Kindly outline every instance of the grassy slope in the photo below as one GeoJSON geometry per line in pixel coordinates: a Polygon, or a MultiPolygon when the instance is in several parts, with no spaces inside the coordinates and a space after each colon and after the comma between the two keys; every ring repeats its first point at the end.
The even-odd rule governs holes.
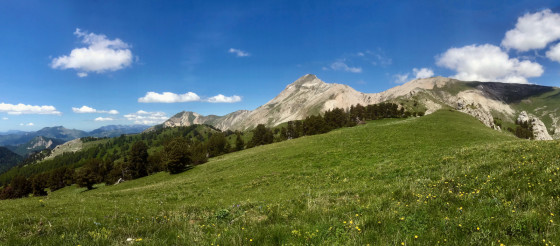
{"type": "Polygon", "coordinates": [[[179,175],[161,173],[145,178],[85,192],[75,187],[68,187],[43,198],[30,198],[0,202],[0,244],[71,244],[93,245],[124,244],[127,238],[142,239],[141,244],[155,245],[170,244],[368,244],[430,245],[441,244],[531,244],[560,241],[560,231],[554,216],[559,213],[558,142],[532,142],[520,140],[487,128],[473,118],[457,112],[441,111],[428,116],[403,120],[382,120],[351,128],[341,129],[327,134],[282,142],[222,156],[179,175]]]}

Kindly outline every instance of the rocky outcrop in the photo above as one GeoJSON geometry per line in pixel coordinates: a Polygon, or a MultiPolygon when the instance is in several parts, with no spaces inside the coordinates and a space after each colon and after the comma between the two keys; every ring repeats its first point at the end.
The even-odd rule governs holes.
{"type": "Polygon", "coordinates": [[[546,127],[544,123],[538,118],[532,115],[529,115],[526,111],[522,111],[519,115],[517,119],[517,121],[522,122],[527,122],[531,124],[533,131],[535,141],[536,140],[553,140],[553,139],[548,132],[546,127]]]}

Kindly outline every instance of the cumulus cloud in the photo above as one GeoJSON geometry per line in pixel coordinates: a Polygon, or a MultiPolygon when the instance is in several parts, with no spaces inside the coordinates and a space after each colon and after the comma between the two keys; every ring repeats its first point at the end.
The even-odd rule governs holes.
{"type": "Polygon", "coordinates": [[[460,80],[488,82],[492,81],[514,83],[528,83],[527,78],[541,76],[544,71],[540,64],[526,60],[521,61],[516,58],[510,58],[508,54],[499,47],[488,44],[482,45],[471,45],[458,48],[453,48],[449,49],[444,53],[436,57],[436,65],[448,68],[457,72],[453,77],[460,80]]]}
{"type": "Polygon", "coordinates": [[[61,112],[57,111],[55,107],[54,106],[46,105],[39,106],[35,105],[28,105],[20,103],[15,105],[14,104],[0,103],[0,112],[4,112],[12,115],[31,114],[42,114],[61,115],[61,112]]]}
{"type": "Polygon", "coordinates": [[[221,94],[218,94],[218,95],[208,98],[207,101],[211,103],[232,103],[239,102],[241,101],[241,97],[236,95],[230,96],[232,97],[225,96],[221,94]]]}
{"type": "Polygon", "coordinates": [[[18,125],[23,126],[34,126],[34,123],[30,123],[32,122],[28,123],[24,124],[26,123],[21,123],[18,125]]]}
{"type": "Polygon", "coordinates": [[[560,14],[554,13],[549,9],[547,9],[542,11],[534,13],[528,13],[518,18],[517,22],[514,29],[507,31],[505,36],[501,43],[502,46],[508,49],[514,49],[522,52],[534,49],[541,49],[546,47],[549,43],[560,39],[560,14]]]}
{"type": "Polygon", "coordinates": [[[89,72],[94,72],[101,73],[109,71],[114,71],[122,69],[128,66],[132,63],[132,53],[128,44],[117,38],[117,39],[110,40],[104,34],[87,33],[82,31],[78,28],[74,33],[77,37],[83,39],[80,41],[88,47],[74,48],[69,55],[64,55],[53,59],[50,66],[55,69],[73,69],[78,71],[77,75],[80,77],[86,77],[89,72]]]}
{"type": "Polygon", "coordinates": [[[553,61],[560,62],[560,43],[559,43],[554,46],[551,47],[546,53],[546,57],[553,61]]]}
{"type": "Polygon", "coordinates": [[[200,97],[195,93],[191,92],[188,92],[184,94],[177,94],[170,92],[157,93],[155,92],[147,92],[145,96],[138,99],[138,102],[143,103],[172,103],[185,102],[200,101],[200,97]]]}
{"type": "Polygon", "coordinates": [[[230,53],[231,53],[235,54],[238,57],[246,57],[251,55],[247,52],[239,49],[231,48],[227,51],[230,53]]]}
{"type": "Polygon", "coordinates": [[[425,78],[433,77],[434,73],[433,70],[432,70],[428,68],[424,68],[416,69],[418,68],[413,68],[413,72],[415,76],[416,79],[425,78]]]}
{"type": "MultiPolygon", "coordinates": [[[[421,68],[419,69],[414,67],[412,71],[414,79],[418,79],[432,77],[434,74],[433,70],[432,70],[428,68],[421,68]]],[[[393,76],[395,79],[394,83],[401,84],[406,82],[410,80],[409,75],[410,77],[410,73],[406,73],[404,74],[396,74],[393,76]]]]}
{"type": "Polygon", "coordinates": [[[113,121],[114,119],[110,117],[98,117],[93,120],[95,121],[113,121]]]}
{"type": "Polygon", "coordinates": [[[143,103],[172,103],[189,102],[193,102],[197,101],[199,102],[222,103],[233,103],[238,102],[242,100],[240,96],[234,95],[229,97],[221,94],[214,96],[209,98],[203,99],[195,93],[191,92],[188,92],[184,94],[178,94],[170,92],[157,93],[155,92],[147,92],[145,96],[138,99],[138,102],[143,103]]]}
{"type": "Polygon", "coordinates": [[[360,67],[351,67],[349,66],[345,63],[341,61],[339,61],[332,63],[330,66],[331,69],[337,71],[344,71],[354,73],[360,73],[362,72],[362,68],[360,67]]]}
{"type": "Polygon", "coordinates": [[[83,105],[85,106],[79,107],[81,108],[72,107],[72,111],[76,113],[103,113],[112,114],[114,115],[120,113],[116,110],[99,110],[83,105]]]}
{"type": "Polygon", "coordinates": [[[135,113],[128,114],[123,116],[128,120],[133,121],[135,125],[136,124],[152,125],[161,123],[168,119],[168,118],[164,112],[149,112],[142,110],[140,110],[135,113]]]}

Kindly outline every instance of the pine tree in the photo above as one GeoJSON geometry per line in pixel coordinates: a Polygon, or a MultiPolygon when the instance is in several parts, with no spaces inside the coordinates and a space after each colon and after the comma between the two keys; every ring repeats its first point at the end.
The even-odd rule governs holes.
{"type": "Polygon", "coordinates": [[[90,167],[82,167],[81,169],[76,172],[76,184],[80,187],[86,187],[88,191],[89,190],[93,189],[93,185],[97,183],[99,179],[99,177],[95,171],[90,167]]]}
{"type": "Polygon", "coordinates": [[[47,191],[46,193],[45,189],[47,185],[47,176],[44,174],[39,174],[35,175],[30,178],[32,186],[32,192],[34,196],[45,196],[47,195],[47,191]]]}
{"type": "Polygon", "coordinates": [[[147,153],[148,148],[143,141],[136,141],[133,145],[129,153],[128,163],[129,165],[132,176],[133,179],[142,177],[147,176],[148,156],[148,151],[147,153]]]}
{"type": "Polygon", "coordinates": [[[226,150],[227,140],[223,134],[221,133],[216,133],[209,137],[207,144],[208,143],[207,149],[210,156],[211,157],[213,157],[218,156],[227,152],[226,150]]]}
{"type": "Polygon", "coordinates": [[[187,166],[191,164],[191,160],[188,143],[185,139],[181,138],[175,138],[168,143],[164,147],[165,163],[168,171],[172,174],[176,174],[181,172],[185,170],[187,166]]]}
{"type": "Polygon", "coordinates": [[[245,145],[244,141],[240,133],[238,132],[237,131],[236,135],[235,150],[238,151],[242,150],[244,149],[244,145],[245,145]]]}

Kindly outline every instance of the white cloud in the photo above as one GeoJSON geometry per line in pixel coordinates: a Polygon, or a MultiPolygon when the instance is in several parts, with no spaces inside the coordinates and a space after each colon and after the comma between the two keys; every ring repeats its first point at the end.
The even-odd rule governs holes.
{"type": "Polygon", "coordinates": [[[110,117],[98,117],[93,120],[97,121],[113,121],[114,119],[110,117]]]}
{"type": "Polygon", "coordinates": [[[549,48],[551,49],[546,52],[546,55],[549,59],[553,61],[560,62],[560,43],[559,43],[549,48]]]}
{"type": "Polygon", "coordinates": [[[541,76],[544,71],[540,64],[526,60],[521,61],[515,58],[509,58],[509,55],[499,47],[488,44],[482,45],[471,45],[458,48],[453,48],[449,49],[444,53],[436,57],[436,65],[448,68],[457,72],[453,77],[460,80],[488,82],[492,81],[514,83],[528,83],[527,78],[541,76]]]}
{"type": "MultiPolygon", "coordinates": [[[[434,73],[431,69],[427,68],[423,68],[417,69],[419,68],[413,68],[412,72],[414,76],[415,79],[418,79],[431,77],[435,74],[434,73]]],[[[407,73],[403,74],[396,74],[393,76],[395,79],[394,83],[401,84],[402,84],[409,81],[410,79],[410,73],[407,73]]]]}
{"type": "Polygon", "coordinates": [[[149,112],[141,110],[140,110],[135,113],[128,114],[123,116],[128,120],[133,121],[134,121],[134,124],[142,124],[149,125],[158,124],[163,122],[168,119],[168,118],[164,112],[149,112]]]}
{"type": "Polygon", "coordinates": [[[2,120],[8,120],[10,118],[4,117],[2,117],[2,120]]]}
{"type": "Polygon", "coordinates": [[[73,112],[78,113],[95,113],[98,111],[95,109],[84,105],[80,108],[72,107],[73,112]]]}
{"type": "Polygon", "coordinates": [[[82,38],[82,43],[88,46],[86,47],[72,49],[71,54],[58,57],[52,60],[51,67],[55,69],[74,69],[78,71],[78,77],[86,77],[88,72],[94,72],[101,73],[109,71],[114,71],[122,69],[128,66],[132,63],[132,53],[129,45],[118,39],[109,40],[104,34],[98,34],[82,32],[79,28],[74,33],[77,37],[82,38]]]}
{"type": "Polygon", "coordinates": [[[222,103],[233,103],[241,101],[242,99],[240,96],[234,95],[230,97],[219,94],[215,96],[205,99],[203,99],[195,93],[191,92],[188,92],[184,94],[178,94],[170,92],[157,93],[155,92],[147,92],[145,96],[138,99],[138,102],[143,103],[169,103],[192,102],[199,101],[199,102],[222,103]]]}
{"type": "Polygon", "coordinates": [[[413,72],[415,76],[416,79],[425,78],[433,77],[434,73],[433,70],[432,70],[428,68],[420,68],[422,69],[413,68],[413,72]]]}
{"type": "Polygon", "coordinates": [[[235,54],[238,57],[246,57],[251,55],[247,52],[239,49],[231,48],[227,51],[230,53],[231,53],[235,54]]]}
{"type": "Polygon", "coordinates": [[[61,115],[61,112],[57,111],[55,107],[54,106],[46,105],[41,106],[33,105],[28,105],[22,104],[20,103],[16,105],[12,104],[0,103],[0,112],[5,112],[12,115],[31,114],[42,114],[61,115]]]}
{"type": "Polygon", "coordinates": [[[409,79],[409,73],[405,73],[407,74],[396,74],[394,75],[395,79],[394,83],[401,84],[407,82],[409,79]]]}
{"type": "Polygon", "coordinates": [[[25,124],[23,123],[18,124],[21,126],[34,126],[34,123],[30,123],[32,122],[25,124]]]}
{"type": "Polygon", "coordinates": [[[343,71],[355,73],[360,73],[362,72],[362,68],[358,67],[349,67],[348,65],[341,61],[339,61],[332,63],[330,66],[331,69],[337,71],[343,71]]]}
{"type": "Polygon", "coordinates": [[[120,113],[116,110],[99,110],[83,105],[85,106],[79,107],[81,108],[72,107],[72,111],[76,113],[102,113],[113,114],[117,114],[120,113]]]}
{"type": "Polygon", "coordinates": [[[241,101],[241,97],[236,95],[234,95],[230,97],[225,96],[221,94],[218,94],[218,95],[208,98],[207,101],[211,103],[232,103],[239,102],[241,101]]]}
{"type": "Polygon", "coordinates": [[[200,101],[200,97],[196,94],[192,92],[188,92],[184,94],[177,94],[170,92],[157,93],[155,92],[147,92],[145,96],[138,99],[138,102],[143,103],[170,103],[185,102],[200,101]]]}
{"type": "Polygon", "coordinates": [[[548,9],[534,13],[528,13],[518,18],[515,28],[506,32],[505,36],[501,43],[502,46],[508,49],[515,49],[522,52],[534,49],[541,49],[546,47],[551,42],[560,39],[560,14],[554,13],[549,9],[548,9]]]}

